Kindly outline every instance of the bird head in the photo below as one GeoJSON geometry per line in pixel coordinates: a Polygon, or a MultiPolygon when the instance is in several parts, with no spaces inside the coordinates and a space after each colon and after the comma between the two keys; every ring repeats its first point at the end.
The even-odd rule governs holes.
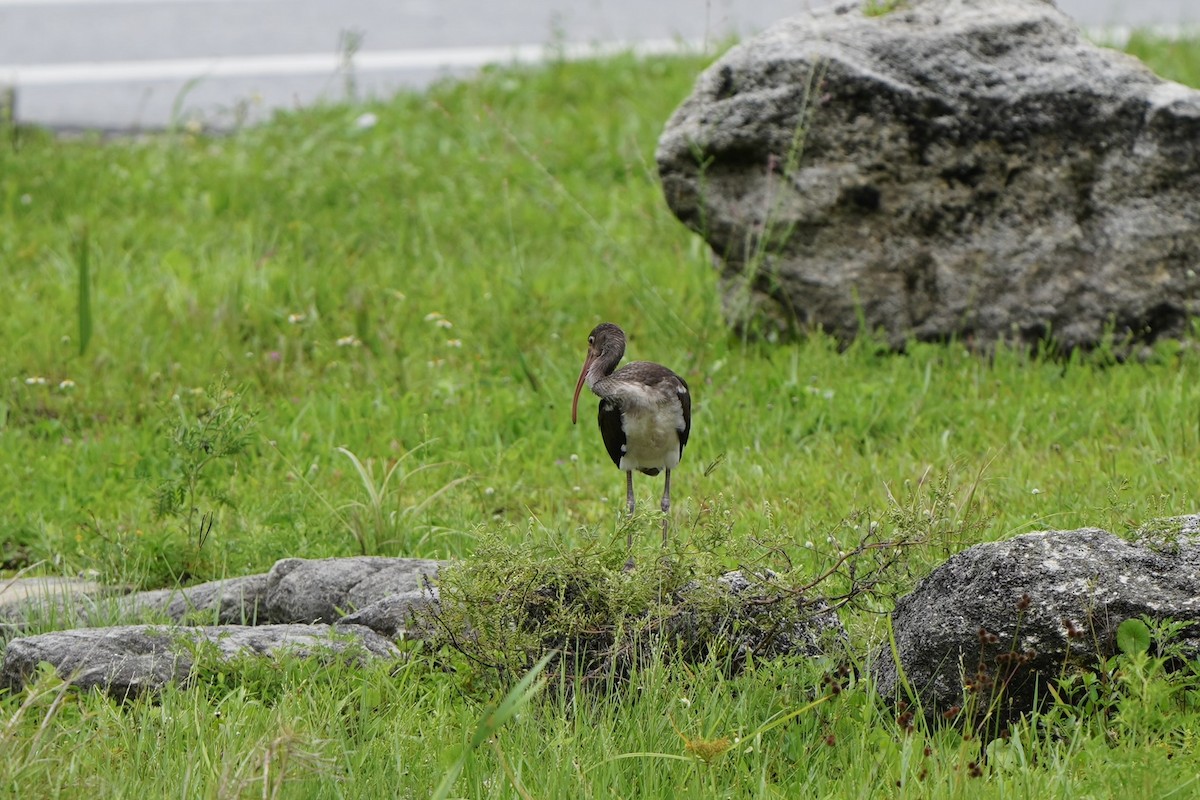
{"type": "Polygon", "coordinates": [[[572,421],[574,425],[577,421],[577,407],[580,394],[585,383],[590,388],[599,377],[612,373],[624,354],[627,339],[621,328],[611,323],[602,323],[594,328],[588,338],[588,351],[576,385],[572,406],[572,421]]]}

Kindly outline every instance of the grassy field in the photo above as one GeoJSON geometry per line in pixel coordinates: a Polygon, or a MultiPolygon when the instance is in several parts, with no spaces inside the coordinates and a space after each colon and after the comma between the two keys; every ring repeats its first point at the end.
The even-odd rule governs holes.
{"type": "MultiPolygon", "coordinates": [[[[1005,350],[988,361],[957,346],[916,345],[897,356],[863,341],[843,352],[823,337],[781,346],[741,342],[726,334],[707,252],[664,208],[652,159],[661,126],[706,60],[625,58],[504,70],[384,102],[297,111],[225,138],[182,130],[134,140],[62,140],[38,131],[7,132],[0,150],[0,341],[0,573],[94,574],[104,581],[150,588],[264,571],[278,558],[370,554],[465,557],[485,535],[521,540],[534,556],[597,543],[619,549],[623,484],[590,420],[572,428],[569,404],[591,326],[610,319],[631,333],[630,356],[669,364],[690,382],[695,396],[693,438],[673,484],[678,548],[718,527],[733,540],[784,539],[812,563],[854,540],[856,523],[939,502],[974,520],[909,553],[911,577],[922,575],[955,549],[1035,530],[1096,525],[1120,532],[1154,517],[1195,511],[1200,470],[1200,354],[1194,342],[1159,345],[1148,359],[1118,365],[1106,352],[1052,362],[1005,350]]],[[[993,745],[982,768],[978,743],[950,730],[905,730],[861,681],[832,696],[821,682],[834,663],[762,664],[733,680],[714,667],[650,666],[617,698],[573,695],[552,681],[537,701],[510,698],[494,736],[477,728],[495,695],[417,652],[401,666],[356,668],[289,662],[214,670],[193,688],[127,707],[61,692],[53,675],[21,694],[0,695],[0,796],[425,797],[458,765],[450,797],[1189,797],[1200,791],[1200,681],[1141,658],[1117,663],[1090,707],[1061,708],[993,745]]],[[[1168,77],[1200,86],[1200,43],[1134,40],[1129,48],[1168,77]]],[[[881,636],[880,616],[865,610],[845,620],[864,651],[881,636]]],[[[645,516],[638,547],[654,553],[657,519],[645,516]]],[[[660,482],[639,480],[639,501],[655,508],[660,482]]]]}

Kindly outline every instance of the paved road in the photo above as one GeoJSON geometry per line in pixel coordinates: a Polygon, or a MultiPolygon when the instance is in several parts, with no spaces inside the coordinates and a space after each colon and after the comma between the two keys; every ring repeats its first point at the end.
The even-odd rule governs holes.
{"type": "MultiPolygon", "coordinates": [[[[401,87],[418,87],[442,75],[461,75],[489,62],[540,59],[552,45],[576,54],[601,46],[637,45],[648,51],[697,48],[730,35],[746,36],[776,20],[829,0],[418,0],[0,0],[0,83],[16,84],[16,118],[57,128],[156,129],[193,116],[220,127],[264,118],[273,108],[344,96],[351,84],[360,96],[385,95],[401,87]],[[349,72],[345,53],[354,50],[349,72]]],[[[1200,3],[1195,0],[1060,0],[1059,6],[1087,26],[1200,25],[1200,3]]]]}

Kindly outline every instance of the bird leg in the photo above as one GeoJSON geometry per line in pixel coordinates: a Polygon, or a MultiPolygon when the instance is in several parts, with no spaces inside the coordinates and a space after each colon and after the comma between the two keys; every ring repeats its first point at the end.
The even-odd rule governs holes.
{"type": "Polygon", "coordinates": [[[635,500],[632,477],[632,471],[626,471],[627,481],[627,512],[628,516],[632,517],[635,510],[635,500]]]}
{"type": "Polygon", "coordinates": [[[662,543],[664,547],[667,545],[668,537],[669,516],[670,502],[670,479],[671,473],[670,469],[666,469],[665,474],[664,493],[661,502],[661,509],[664,515],[662,524],[663,534],[663,539],[662,543]]]}
{"type": "MultiPolygon", "coordinates": [[[[626,471],[627,481],[627,512],[629,517],[633,516],[635,508],[635,501],[632,477],[632,471],[626,471]]],[[[624,568],[627,572],[633,570],[635,566],[632,554],[632,542],[633,536],[632,525],[630,525],[627,534],[627,551],[629,554],[624,568]]]]}

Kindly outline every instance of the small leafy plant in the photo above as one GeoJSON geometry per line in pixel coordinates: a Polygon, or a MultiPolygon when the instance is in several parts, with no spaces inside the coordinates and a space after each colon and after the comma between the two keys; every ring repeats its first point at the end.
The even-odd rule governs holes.
{"type": "Polygon", "coordinates": [[[186,402],[180,394],[173,397],[163,424],[171,455],[166,475],[155,490],[155,512],[158,517],[175,519],[197,552],[203,548],[215,526],[219,506],[233,507],[232,498],[221,482],[227,482],[252,443],[257,432],[256,419],[257,412],[246,408],[243,391],[229,389],[222,378],[186,402]]]}
{"type": "Polygon", "coordinates": [[[1200,690],[1200,666],[1179,636],[1190,626],[1184,623],[1142,617],[1123,620],[1116,633],[1117,653],[1102,660],[1096,669],[1071,672],[1061,676],[1049,686],[1053,705],[1035,721],[1049,733],[1078,736],[1080,731],[1095,731],[1108,739],[1158,749],[1171,755],[1194,752],[1195,732],[1189,714],[1195,711],[1200,690]]]}

